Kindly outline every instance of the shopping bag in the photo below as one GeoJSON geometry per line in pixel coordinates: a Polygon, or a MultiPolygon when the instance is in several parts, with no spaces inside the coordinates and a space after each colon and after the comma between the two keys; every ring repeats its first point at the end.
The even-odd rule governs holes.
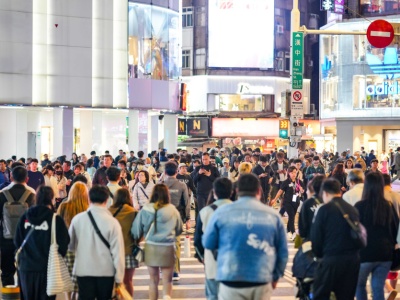
{"type": "Polygon", "coordinates": [[[191,256],[191,243],[190,236],[186,236],[184,240],[184,257],[186,258],[190,258],[191,256]]]}

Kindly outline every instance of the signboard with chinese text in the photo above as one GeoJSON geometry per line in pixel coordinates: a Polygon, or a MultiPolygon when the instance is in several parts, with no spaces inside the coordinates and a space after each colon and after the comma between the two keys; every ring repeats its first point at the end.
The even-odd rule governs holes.
{"type": "Polygon", "coordinates": [[[293,32],[292,39],[292,89],[297,89],[301,90],[303,87],[303,75],[304,53],[304,34],[301,32],[293,32]]]}

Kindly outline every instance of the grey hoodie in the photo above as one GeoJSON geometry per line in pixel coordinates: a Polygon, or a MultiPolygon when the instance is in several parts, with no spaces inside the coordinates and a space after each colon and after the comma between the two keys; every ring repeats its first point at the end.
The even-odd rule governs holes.
{"type": "Polygon", "coordinates": [[[140,210],[132,225],[131,232],[134,239],[138,241],[141,237],[145,237],[147,243],[175,244],[176,236],[179,236],[182,232],[182,221],[179,213],[173,204],[168,204],[157,211],[157,231],[154,223],[155,219],[155,214],[154,203],[148,203],[143,206],[142,210],[140,210]]]}
{"type": "Polygon", "coordinates": [[[170,195],[171,202],[178,210],[181,214],[183,221],[191,220],[190,219],[190,210],[191,206],[190,201],[188,195],[188,188],[184,183],[173,177],[167,177],[163,183],[168,187],[170,195]],[[186,220],[185,219],[186,216],[186,220]]]}

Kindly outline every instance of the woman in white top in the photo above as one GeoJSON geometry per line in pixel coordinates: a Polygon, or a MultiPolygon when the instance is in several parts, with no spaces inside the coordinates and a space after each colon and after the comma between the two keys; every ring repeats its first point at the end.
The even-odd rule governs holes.
{"type": "Polygon", "coordinates": [[[86,172],[91,176],[89,177],[93,180],[94,175],[96,171],[96,168],[94,166],[94,162],[92,158],[91,158],[87,160],[86,167],[86,172]]]}
{"type": "Polygon", "coordinates": [[[49,164],[43,169],[43,173],[45,181],[45,186],[48,186],[52,188],[54,193],[55,198],[59,198],[59,193],[57,180],[55,176],[54,175],[55,170],[54,170],[53,166],[49,164]]]}
{"type": "Polygon", "coordinates": [[[153,181],[149,179],[149,174],[146,170],[141,170],[140,172],[139,170],[137,182],[134,186],[132,194],[132,198],[134,207],[135,208],[139,210],[143,207],[144,204],[149,203],[149,201],[154,185],[153,181]]]}

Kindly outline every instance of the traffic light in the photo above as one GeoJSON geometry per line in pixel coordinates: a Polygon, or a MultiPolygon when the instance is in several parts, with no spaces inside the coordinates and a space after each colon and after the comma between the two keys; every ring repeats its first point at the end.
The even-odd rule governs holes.
{"type": "Polygon", "coordinates": [[[289,120],[279,120],[279,138],[286,139],[288,138],[289,122],[289,120]]]}

